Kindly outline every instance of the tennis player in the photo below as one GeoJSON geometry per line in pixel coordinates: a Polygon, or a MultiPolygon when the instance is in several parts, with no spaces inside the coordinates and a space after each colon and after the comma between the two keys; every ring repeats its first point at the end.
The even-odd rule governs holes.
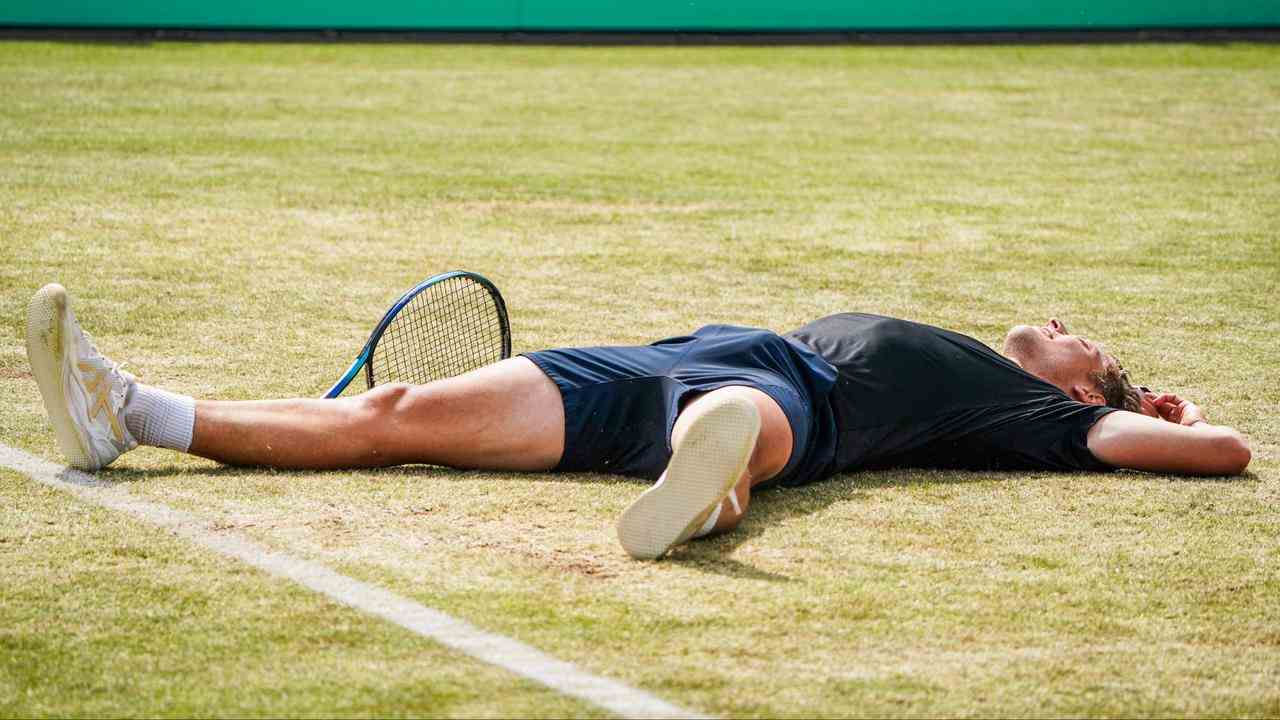
{"type": "Polygon", "coordinates": [[[29,359],[60,446],[74,467],[96,471],[139,444],[170,448],[229,464],[315,469],[372,467],[422,463],[477,469],[619,473],[658,481],[623,512],[617,528],[623,548],[635,558],[654,559],[691,538],[732,529],[746,514],[753,487],[811,483],[845,471],[906,466],[973,469],[1100,471],[1119,468],[1186,474],[1239,474],[1252,459],[1246,439],[1232,428],[1210,424],[1199,406],[1176,396],[1133,388],[1119,363],[1094,342],[1072,334],[1057,320],[1011,328],[999,353],[964,334],[905,320],[866,314],[835,314],[783,335],[755,328],[715,325],[645,346],[569,348],[528,353],[462,375],[422,385],[383,385],[361,395],[333,400],[199,401],[144,384],[100,354],[78,324],[62,286],[50,285],[37,292],[30,306],[27,337],[29,359]]]}

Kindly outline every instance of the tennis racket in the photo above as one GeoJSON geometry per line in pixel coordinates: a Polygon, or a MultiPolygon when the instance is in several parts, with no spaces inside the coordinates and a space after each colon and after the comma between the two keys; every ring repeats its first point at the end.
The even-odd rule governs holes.
{"type": "Polygon", "coordinates": [[[404,293],[382,317],[358,356],[339,380],[325,393],[324,398],[336,398],[363,368],[368,389],[380,384],[396,382],[419,384],[457,375],[511,356],[511,336],[506,306],[496,286],[478,274],[455,270],[431,277],[404,293]]]}

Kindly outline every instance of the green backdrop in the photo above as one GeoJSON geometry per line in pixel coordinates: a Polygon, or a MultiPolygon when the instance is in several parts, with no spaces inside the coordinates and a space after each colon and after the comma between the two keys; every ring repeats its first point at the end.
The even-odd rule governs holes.
{"type": "Polygon", "coordinates": [[[161,27],[244,29],[520,30],[697,31],[1094,29],[1280,26],[1280,0],[968,0],[707,0],[55,0],[53,0],[0,0],[0,26],[161,27]]]}

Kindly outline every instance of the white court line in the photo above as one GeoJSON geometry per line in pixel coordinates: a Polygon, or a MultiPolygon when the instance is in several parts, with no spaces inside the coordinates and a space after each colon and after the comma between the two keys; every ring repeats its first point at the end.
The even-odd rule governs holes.
{"type": "Polygon", "coordinates": [[[513,639],[491,633],[385,589],[345,576],[323,565],[269,549],[237,533],[209,530],[206,521],[156,502],[139,499],[121,485],[100,481],[88,474],[52,463],[0,442],[0,465],[24,474],[41,483],[68,492],[89,503],[125,513],[168,530],[195,543],[279,577],[286,578],[347,605],[385,619],[446,646],[529,679],[565,695],[577,698],[628,718],[671,717],[706,717],[666,702],[646,692],[609,679],[593,675],[513,639]]]}

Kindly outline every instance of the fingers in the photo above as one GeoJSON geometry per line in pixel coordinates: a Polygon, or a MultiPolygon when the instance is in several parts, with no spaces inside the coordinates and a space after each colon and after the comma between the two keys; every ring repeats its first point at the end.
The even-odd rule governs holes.
{"type": "Polygon", "coordinates": [[[1203,412],[1198,405],[1173,393],[1156,393],[1148,390],[1142,393],[1143,412],[1170,422],[1185,425],[1192,425],[1205,419],[1203,412]]]}
{"type": "Polygon", "coordinates": [[[1152,417],[1159,418],[1160,415],[1155,405],[1152,401],[1153,395],[1149,394],[1142,395],[1140,399],[1141,405],[1141,410],[1142,414],[1152,417]]]}
{"type": "Polygon", "coordinates": [[[1142,408],[1144,413],[1178,424],[1191,425],[1204,420],[1204,414],[1198,405],[1173,393],[1158,393],[1147,391],[1142,393],[1142,408]]]}
{"type": "Polygon", "coordinates": [[[1190,426],[1198,422],[1205,420],[1203,412],[1198,405],[1185,400],[1181,406],[1181,411],[1179,421],[1181,424],[1190,426]]]}
{"type": "Polygon", "coordinates": [[[1155,394],[1150,394],[1151,402],[1158,417],[1173,423],[1180,423],[1183,414],[1185,401],[1175,394],[1167,393],[1155,394]]]}
{"type": "Polygon", "coordinates": [[[1163,418],[1156,401],[1160,399],[1161,395],[1144,388],[1140,394],[1141,411],[1145,415],[1156,418],[1163,418]]]}

